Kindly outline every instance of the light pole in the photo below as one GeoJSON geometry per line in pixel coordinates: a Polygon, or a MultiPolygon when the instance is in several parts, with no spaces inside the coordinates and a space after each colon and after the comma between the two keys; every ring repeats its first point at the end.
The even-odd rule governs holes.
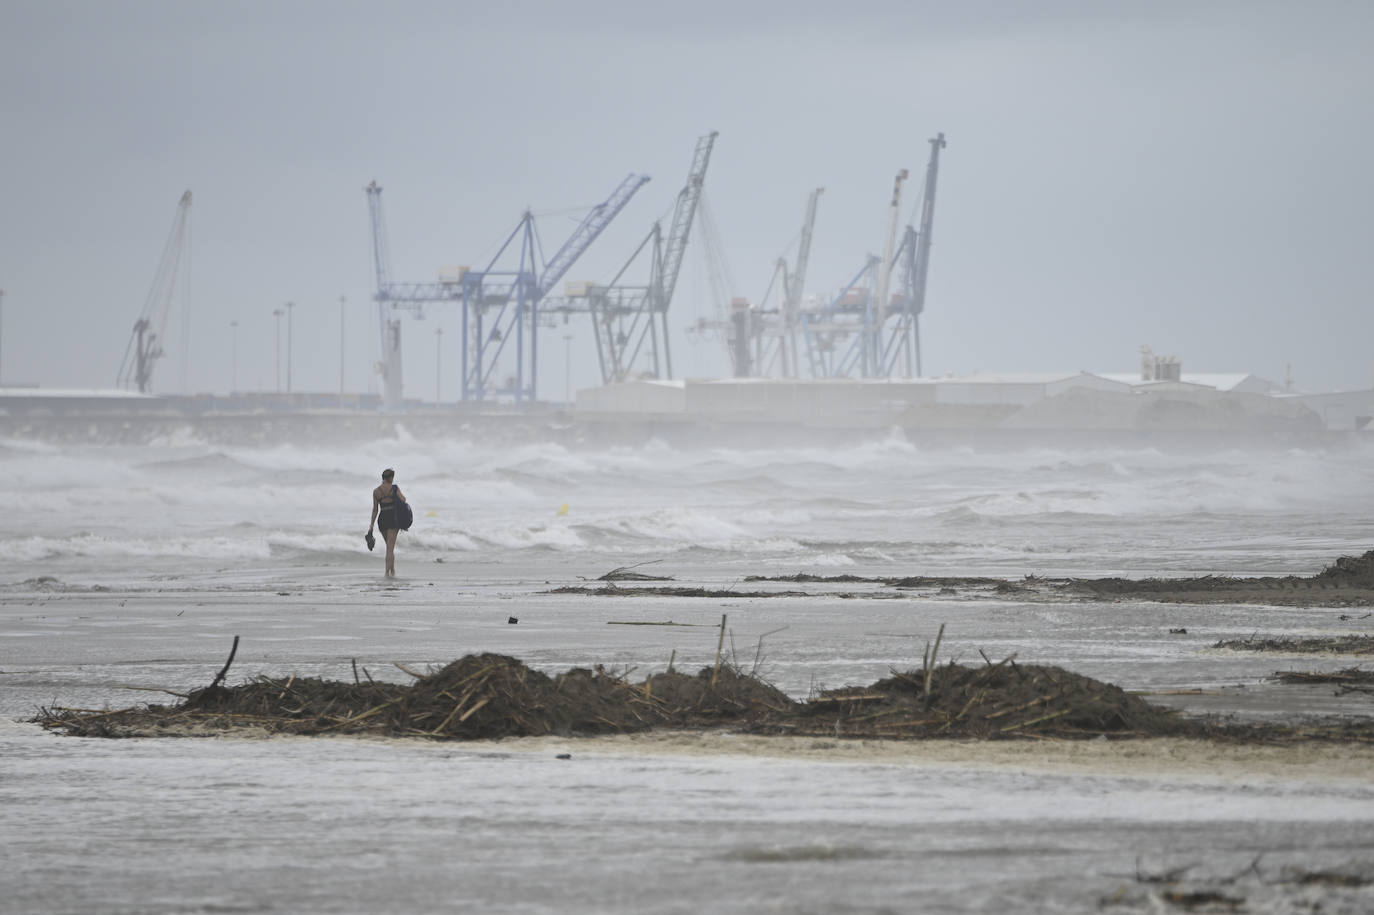
{"type": "Polygon", "coordinates": [[[437,408],[440,404],[440,385],[441,355],[442,353],[441,342],[443,331],[442,327],[436,327],[436,392],[435,403],[437,408]]]}
{"type": "Polygon", "coordinates": [[[292,321],[291,316],[294,306],[293,302],[288,301],[285,306],[288,326],[287,355],[287,390],[288,396],[292,391],[292,321]]]}
{"type": "Polygon", "coordinates": [[[346,297],[341,294],[339,298],[340,310],[340,372],[339,401],[340,407],[342,407],[345,390],[345,385],[344,381],[345,375],[345,309],[346,297]]]}
{"type": "Polygon", "coordinates": [[[275,350],[275,359],[276,393],[281,394],[281,371],[280,348],[280,320],[285,311],[279,308],[272,311],[276,319],[275,350]]]}
{"type": "Polygon", "coordinates": [[[231,329],[231,394],[237,391],[237,330],[239,323],[236,319],[228,323],[231,329]]]}

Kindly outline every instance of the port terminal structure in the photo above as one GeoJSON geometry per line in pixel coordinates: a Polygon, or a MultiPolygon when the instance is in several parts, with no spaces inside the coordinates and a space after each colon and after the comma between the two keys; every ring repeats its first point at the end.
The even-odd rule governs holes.
{"type": "Polygon", "coordinates": [[[518,401],[537,399],[537,331],[540,302],[649,178],[643,175],[629,174],[605,201],[592,209],[552,258],[542,267],[537,263],[539,248],[532,211],[526,211],[486,267],[481,270],[460,269],[431,283],[392,282],[381,197],[382,189],[374,180],[366,188],[371,219],[376,287],[382,354],[379,370],[383,380],[383,403],[394,410],[402,404],[402,354],[401,321],[395,312],[405,310],[422,317],[425,306],[460,303],[462,311],[462,400],[480,400],[505,394],[518,401]],[[519,254],[514,268],[497,267],[513,251],[519,254]],[[513,362],[513,370],[503,378],[497,376],[498,368],[513,362]]]}
{"type": "MultiPolygon", "coordinates": [[[[455,305],[461,307],[461,400],[514,400],[517,404],[538,400],[538,328],[584,315],[592,321],[602,384],[673,377],[667,316],[698,210],[717,132],[698,137],[687,179],[678,194],[666,235],[658,221],[608,283],[567,282],[561,295],[553,295],[557,283],[649,178],[632,174],[603,203],[592,209],[554,257],[541,267],[538,262],[540,247],[532,213],[526,212],[484,269],[459,268],[431,283],[396,282],[391,277],[380,186],[374,181],[366,189],[370,213],[382,358],[378,364],[385,408],[398,409],[402,403],[402,311],[421,317],[428,306],[455,305]]],[[[726,343],[735,377],[822,378],[911,378],[923,375],[919,319],[924,310],[933,236],[936,190],[944,133],[931,139],[918,225],[898,230],[903,185],[910,173],[904,168],[896,176],[886,214],[886,236],[881,255],[870,255],[834,296],[820,299],[803,294],[821,187],[811,193],[794,266],[781,259],[758,307],[737,296],[731,299],[727,318],[701,322],[688,330],[714,332],[726,343]],[[773,288],[780,289],[776,304],[769,305],[773,288]]],[[[706,219],[700,221],[710,257],[715,243],[706,219]]],[[[712,288],[718,307],[723,305],[725,289],[712,288]]]]}
{"type": "Polygon", "coordinates": [[[630,174],[605,201],[592,209],[558,251],[542,266],[538,263],[540,247],[532,212],[527,210],[484,269],[463,268],[434,282],[412,283],[392,281],[380,187],[374,180],[366,189],[370,212],[382,357],[377,368],[383,379],[383,406],[395,410],[403,404],[401,310],[422,317],[425,306],[457,304],[461,309],[462,400],[513,399],[517,404],[538,400],[538,329],[575,314],[588,314],[594,323],[603,381],[623,380],[637,371],[655,377],[672,377],[666,317],[684,255],[716,132],[698,139],[688,182],[679,194],[666,241],[657,222],[610,284],[568,283],[562,296],[549,295],[566,273],[647,181],[649,176],[630,174]],[[622,281],[646,254],[650,258],[648,281],[635,286],[622,281]]]}
{"type": "Polygon", "coordinates": [[[931,139],[918,227],[908,224],[897,237],[903,185],[910,173],[905,168],[897,172],[888,208],[885,241],[882,255],[868,255],[862,267],[831,298],[819,299],[803,296],[818,200],[823,188],[816,188],[809,197],[794,266],[789,270],[785,258],[779,258],[772,281],[757,306],[742,298],[733,298],[726,333],[735,377],[774,377],[792,379],[803,377],[803,352],[806,376],[813,378],[918,378],[923,376],[919,320],[924,310],[933,236],[936,194],[941,152],[947,145],[943,132],[931,139]]]}

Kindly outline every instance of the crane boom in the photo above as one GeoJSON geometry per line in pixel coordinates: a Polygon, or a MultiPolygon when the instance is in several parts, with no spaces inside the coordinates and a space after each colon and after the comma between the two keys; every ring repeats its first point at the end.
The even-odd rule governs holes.
{"type": "Polygon", "coordinates": [[[804,291],[804,285],[806,276],[819,196],[824,192],[824,187],[817,187],[810,195],[798,250],[795,266],[787,280],[785,306],[785,314],[789,324],[794,320],[804,291]]]}
{"type": "Polygon", "coordinates": [[[585,310],[591,315],[596,331],[597,349],[604,382],[622,381],[638,370],[659,378],[672,378],[672,373],[667,316],[695,216],[713,143],[718,134],[714,131],[698,139],[687,181],[677,197],[669,236],[665,244],[657,221],[630,258],[608,284],[594,286],[585,296],[585,310]],[[621,278],[642,255],[649,260],[649,281],[642,285],[621,285],[621,278]],[[643,368],[637,368],[642,354],[649,365],[643,368]]]}
{"type": "Polygon", "coordinates": [[[379,324],[380,358],[376,365],[383,382],[383,403],[389,409],[398,409],[402,402],[402,364],[400,322],[393,314],[393,290],[390,278],[390,261],[381,196],[382,189],[374,179],[365,189],[368,201],[373,248],[376,289],[374,300],[377,304],[379,324]]]}
{"type": "Polygon", "coordinates": [[[183,250],[192,199],[191,190],[186,190],[180,198],[172,229],[165,247],[152,285],[125,352],[118,378],[118,385],[125,388],[134,387],[141,393],[148,393],[151,387],[152,373],[156,360],[165,354],[161,342],[165,333],[166,324],[181,272],[183,250]]]}
{"type": "Polygon", "coordinates": [[[887,315],[890,281],[900,207],[901,186],[910,174],[904,167],[898,173],[895,179],[889,211],[888,224],[883,257],[879,264],[875,293],[870,301],[868,331],[871,337],[871,350],[865,349],[864,376],[880,375],[880,362],[882,328],[887,315]]]}
{"type": "Polygon", "coordinates": [[[368,200],[374,259],[375,278],[378,290],[383,290],[390,286],[390,262],[381,197],[382,189],[374,179],[365,189],[368,200]]]}
{"type": "Polygon", "coordinates": [[[607,200],[592,209],[573,233],[548,262],[538,282],[538,297],[542,298],[547,295],[573,264],[587,249],[625,206],[639,189],[650,180],[649,176],[631,173],[607,200]]]}
{"type": "Polygon", "coordinates": [[[933,233],[933,225],[940,150],[947,146],[943,132],[930,140],[931,153],[927,169],[914,272],[913,299],[910,308],[914,315],[923,312],[933,233]]]}
{"type": "Polygon", "coordinates": [[[666,312],[671,302],[680,270],[714,142],[719,132],[713,131],[698,140],[687,183],[679,193],[668,238],[665,244],[662,265],[657,284],[658,301],[654,303],[656,311],[666,312]]]}

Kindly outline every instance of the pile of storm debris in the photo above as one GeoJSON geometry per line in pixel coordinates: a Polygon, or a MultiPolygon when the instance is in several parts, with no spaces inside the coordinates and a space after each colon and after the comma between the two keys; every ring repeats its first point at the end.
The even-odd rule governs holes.
{"type": "Polygon", "coordinates": [[[50,729],[72,735],[109,737],[202,735],[242,729],[301,735],[350,734],[468,739],[547,735],[594,735],[660,729],[728,728],[748,733],[908,739],[1199,735],[1204,727],[1110,685],[1053,666],[1018,665],[1013,657],[978,667],[927,664],[921,669],[899,672],[866,686],[827,690],[797,702],[759,677],[723,662],[692,675],[672,669],[635,681],[602,668],[576,668],[551,676],[504,655],[476,653],[401,685],[356,678],[352,683],[301,677],[256,677],[235,687],[220,685],[229,664],[209,686],[191,693],[175,706],[151,705],[120,710],[43,709],[35,721],[50,729]]]}
{"type": "Polygon", "coordinates": [[[1217,641],[1212,647],[1231,650],[1293,654],[1319,654],[1374,655],[1374,636],[1358,634],[1309,637],[1300,638],[1251,636],[1247,638],[1217,641]]]}
{"type": "Polygon", "coordinates": [[[1369,551],[1360,556],[1342,556],[1324,570],[1311,576],[1284,576],[1238,577],[1210,575],[1188,578],[1159,578],[1137,579],[1110,578],[1069,580],[1068,584],[1073,589],[1099,595],[1134,595],[1250,591],[1317,590],[1338,590],[1362,592],[1374,591],[1374,551],[1369,551]]]}

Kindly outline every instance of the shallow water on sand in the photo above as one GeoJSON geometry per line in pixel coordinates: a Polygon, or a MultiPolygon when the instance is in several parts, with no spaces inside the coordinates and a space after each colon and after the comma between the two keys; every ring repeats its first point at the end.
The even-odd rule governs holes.
{"type": "Polygon", "coordinates": [[[185,441],[153,448],[55,449],[13,441],[0,448],[0,489],[20,514],[0,548],[19,558],[0,577],[0,839],[7,912],[603,912],[1100,911],[1156,911],[1162,889],[1135,876],[1194,864],[1187,878],[1246,897],[1250,911],[1370,910],[1370,889],[1304,887],[1277,879],[1284,867],[1365,869],[1374,863],[1374,784],[1356,762],[1338,771],[1298,762],[1276,771],[1233,760],[1209,770],[1136,748],[1109,764],[1061,767],[1031,756],[986,762],[820,750],[806,754],[721,739],[702,747],[569,740],[470,745],[329,739],[85,740],[52,736],[21,720],[41,706],[114,707],[176,699],[133,686],[182,692],[207,684],[241,635],[230,682],[257,674],[306,676],[408,679],[392,662],[423,669],[477,650],[511,654],[546,672],[600,663],[621,670],[693,669],[712,663],[721,615],[728,616],[727,653],[796,696],[913,667],[943,623],[941,658],[981,663],[979,653],[1065,667],[1136,690],[1207,692],[1157,700],[1258,718],[1308,711],[1372,714],[1370,699],[1265,682],[1275,669],[1330,669],[1355,660],[1249,655],[1210,648],[1219,638],[1369,632],[1363,609],[991,601],[975,594],[896,596],[877,585],[746,585],[744,574],[1051,574],[1313,573],[1341,554],[1364,553],[1374,504],[1374,462],[1365,450],[1248,454],[927,452],[896,439],[843,450],[674,452],[660,446],[581,453],[540,445],[500,451],[465,442],[377,443],[345,453],[320,448],[222,449],[185,441]],[[795,598],[619,598],[548,592],[641,561],[641,570],[715,588],[801,590],[795,598]],[[418,509],[415,531],[402,536],[398,581],[380,578],[381,557],[361,546],[372,476],[387,463],[418,509]],[[26,493],[40,493],[44,511],[24,509],[26,493]]]}
{"type": "MultiPolygon", "coordinates": [[[[687,912],[1090,911],[1118,891],[1135,899],[1137,862],[1148,872],[1193,864],[1195,879],[1239,873],[1261,852],[1275,875],[1280,867],[1331,868],[1369,856],[1374,790],[1365,784],[1185,777],[1065,774],[958,766],[799,761],[773,757],[584,754],[577,741],[568,741],[569,760],[544,751],[352,740],[214,740],[95,742],[50,738],[7,756],[3,786],[5,842],[9,910],[130,912],[255,911],[687,912]]],[[[1277,902],[1293,891],[1247,887],[1251,899],[1277,902]]]]}

